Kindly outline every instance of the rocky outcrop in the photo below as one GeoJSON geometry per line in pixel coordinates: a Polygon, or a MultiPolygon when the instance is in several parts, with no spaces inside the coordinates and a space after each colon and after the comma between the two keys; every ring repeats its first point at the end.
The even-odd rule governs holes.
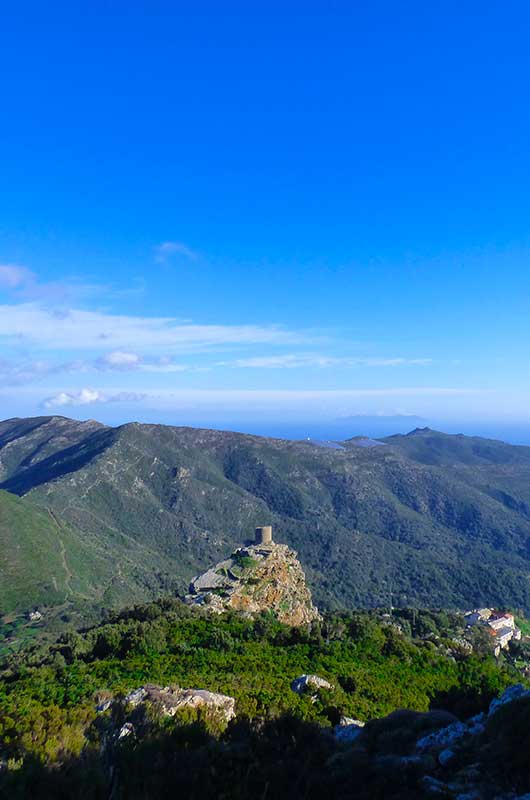
{"type": "MultiPolygon", "coordinates": [[[[123,700],[126,708],[133,709],[146,705],[154,707],[161,716],[172,717],[184,709],[207,709],[218,715],[226,723],[235,717],[235,701],[233,697],[202,689],[183,689],[179,687],[162,687],[152,684],[146,684],[128,693],[123,700]]],[[[97,705],[97,712],[102,713],[110,709],[115,701],[113,698],[107,698],[97,705]]],[[[123,733],[121,737],[129,735],[129,733],[123,733]]]]}
{"type": "Polygon", "coordinates": [[[334,726],[334,735],[336,740],[340,742],[354,742],[362,732],[362,730],[365,726],[365,722],[352,718],[342,716],[338,725],[334,726]]]}
{"type": "Polygon", "coordinates": [[[530,698],[530,690],[526,688],[521,684],[516,684],[507,688],[504,693],[497,698],[494,698],[491,703],[488,710],[488,718],[493,715],[501,708],[505,705],[521,698],[530,698]]]}
{"type": "Polygon", "coordinates": [[[334,687],[326,680],[317,675],[309,674],[305,674],[292,681],[291,686],[291,690],[299,695],[308,693],[311,694],[317,693],[319,689],[325,689],[332,690],[334,687]]]}
{"type": "Polygon", "coordinates": [[[216,713],[225,721],[229,721],[235,717],[235,698],[203,689],[185,689],[165,687],[147,686],[145,701],[152,704],[163,716],[173,717],[183,709],[207,709],[216,713]]]}
{"type": "MultiPolygon", "coordinates": [[[[530,705],[530,690],[519,684],[509,687],[498,697],[492,700],[488,710],[463,721],[444,711],[417,712],[408,710],[396,711],[384,718],[374,719],[364,725],[358,721],[334,727],[335,740],[344,748],[342,757],[358,765],[368,758],[375,773],[394,775],[397,782],[407,786],[411,797],[449,798],[459,800],[530,800],[530,774],[528,768],[530,705]]],[[[404,797],[409,795],[404,793],[395,796],[404,797]]]]}
{"type": "Polygon", "coordinates": [[[270,611],[282,622],[289,625],[297,626],[309,623],[320,616],[312,601],[303,570],[295,552],[286,545],[271,543],[238,548],[231,556],[192,580],[186,602],[200,605],[214,613],[220,613],[230,609],[248,614],[270,611]]]}

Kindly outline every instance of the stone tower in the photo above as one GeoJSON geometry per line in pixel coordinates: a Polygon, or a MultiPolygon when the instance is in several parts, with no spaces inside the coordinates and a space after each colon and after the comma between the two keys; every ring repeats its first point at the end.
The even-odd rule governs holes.
{"type": "Polygon", "coordinates": [[[272,526],[268,525],[269,526],[264,526],[256,527],[255,532],[255,545],[269,545],[273,543],[272,536],[272,526]]]}

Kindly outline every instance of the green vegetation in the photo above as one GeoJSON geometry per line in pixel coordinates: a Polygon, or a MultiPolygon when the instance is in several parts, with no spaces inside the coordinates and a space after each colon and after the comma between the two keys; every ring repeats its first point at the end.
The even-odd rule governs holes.
{"type": "Polygon", "coordinates": [[[244,570],[252,570],[257,566],[258,562],[250,556],[244,556],[236,553],[233,557],[239,567],[244,570]]]}
{"type": "MultiPolygon", "coordinates": [[[[89,611],[143,601],[175,591],[186,592],[190,578],[225,557],[250,536],[255,524],[272,523],[277,540],[297,550],[316,604],[323,610],[393,605],[449,607],[508,606],[530,611],[530,484],[527,478],[530,461],[530,449],[466,436],[452,436],[424,430],[386,439],[384,446],[360,448],[354,440],[343,442],[343,449],[331,450],[303,442],[289,442],[227,432],[133,424],[114,429],[57,417],[0,422],[0,477],[3,489],[21,496],[26,508],[49,508],[65,536],[66,563],[72,575],[72,601],[66,597],[64,564],[55,542],[49,549],[50,561],[34,572],[35,598],[43,597],[69,613],[87,597],[89,611]]],[[[14,562],[4,614],[27,607],[25,559],[14,562]]],[[[34,540],[36,553],[49,551],[39,545],[40,527],[27,526],[27,550],[34,540]]],[[[7,543],[12,558],[13,544],[7,543]]]]}
{"type": "MultiPolygon", "coordinates": [[[[386,447],[358,448],[353,440],[338,451],[229,433],[137,425],[114,429],[57,418],[0,422],[0,477],[9,493],[0,491],[0,655],[6,654],[0,673],[0,799],[150,800],[181,795],[189,800],[304,799],[357,797],[363,800],[423,797],[421,777],[441,768],[435,758],[415,758],[415,737],[441,719],[467,718],[486,708],[491,698],[517,679],[530,660],[529,641],[514,642],[498,661],[492,658],[490,636],[479,626],[463,635],[462,615],[451,611],[422,611],[409,607],[423,603],[455,608],[488,605],[529,609],[530,488],[527,483],[530,449],[425,431],[386,440],[386,447]],[[311,626],[288,628],[266,613],[251,619],[229,613],[215,618],[170,598],[116,613],[102,610],[185,588],[190,577],[243,543],[255,523],[272,522],[280,539],[297,549],[321,608],[408,605],[391,612],[329,612],[311,626]],[[235,697],[237,719],[227,724],[211,713],[196,711],[163,719],[154,708],[131,710],[122,698],[145,683],[207,689],[235,697]],[[359,747],[341,745],[330,732],[342,716],[370,721],[359,747]],[[306,672],[327,679],[333,688],[299,696],[290,690],[292,680],[306,672]],[[30,623],[25,613],[37,605],[45,616],[30,623]],[[119,740],[123,722],[132,723],[134,734],[119,740]],[[99,713],[95,706],[112,696],[112,707],[99,713]],[[73,630],[81,617],[93,627],[73,630]]],[[[485,781],[507,790],[530,791],[530,783],[519,743],[527,750],[530,710],[525,698],[487,725],[479,744],[463,745],[457,759],[463,770],[478,764],[485,781]]],[[[243,555],[235,568],[250,585],[255,563],[243,555]]],[[[525,635],[530,633],[527,621],[516,620],[525,635]]]]}
{"type": "Polygon", "coordinates": [[[516,626],[522,631],[523,636],[530,637],[530,621],[520,616],[515,616],[515,622],[516,626]]]}
{"type": "Polygon", "coordinates": [[[10,798],[24,797],[29,790],[37,796],[99,798],[108,797],[108,759],[101,755],[126,717],[127,709],[120,703],[102,714],[96,712],[96,703],[109,696],[120,697],[146,683],[204,688],[236,698],[237,721],[227,727],[204,715],[149,720],[149,725],[133,716],[140,735],[112,751],[122,775],[118,798],[154,798],[177,777],[187,787],[189,769],[197,769],[196,783],[182,796],[198,798],[199,786],[206,797],[249,798],[253,787],[265,785],[265,771],[287,791],[289,770],[285,764],[276,776],[272,764],[278,750],[274,738],[284,743],[291,737],[287,759],[298,777],[303,763],[316,786],[322,786],[323,777],[316,774],[337,747],[324,733],[344,715],[368,721],[402,707],[425,711],[432,706],[459,712],[476,713],[514,679],[514,673],[487,657],[446,654],[461,621],[457,616],[433,612],[399,611],[392,621],[375,613],[334,614],[305,628],[288,628],[266,613],[252,620],[233,614],[211,619],[175,600],[169,599],[128,610],[85,632],[64,634],[53,646],[37,645],[30,651],[8,657],[0,679],[0,757],[10,765],[0,786],[8,787],[10,798]],[[291,692],[290,681],[304,673],[317,673],[335,687],[318,693],[316,699],[291,692]],[[225,752],[238,745],[253,763],[263,757],[262,766],[251,779],[225,752]],[[221,795],[216,779],[209,787],[205,772],[209,757],[231,788],[221,795]]]}
{"type": "MultiPolygon", "coordinates": [[[[122,605],[128,600],[145,596],[145,589],[138,592],[128,579],[116,578],[117,564],[110,545],[88,539],[69,525],[60,521],[53,512],[37,507],[28,500],[0,490],[0,657],[11,650],[15,650],[46,633],[66,628],[82,621],[98,621],[103,605],[122,605]],[[28,621],[28,613],[37,608],[42,612],[42,620],[34,622],[28,621]]],[[[164,585],[159,583],[157,589],[164,585]]]]}
{"type": "Polygon", "coordinates": [[[18,627],[22,624],[21,615],[37,607],[55,608],[56,612],[70,608],[77,603],[94,603],[102,600],[106,582],[110,582],[113,572],[103,554],[97,551],[93,544],[85,541],[84,537],[67,525],[60,523],[52,512],[37,508],[27,500],[0,490],[0,615],[3,619],[3,628],[18,627]]]}
{"type": "MultiPolygon", "coordinates": [[[[306,629],[287,628],[266,614],[254,620],[230,614],[213,620],[175,601],[167,600],[122,613],[110,622],[81,633],[63,635],[56,645],[8,658],[1,687],[2,721],[0,732],[15,756],[25,728],[31,741],[25,745],[29,752],[41,758],[57,757],[65,745],[57,741],[57,750],[52,753],[49,732],[39,719],[51,713],[68,715],[74,709],[83,721],[94,717],[94,697],[103,690],[122,695],[146,682],[206,688],[236,697],[238,714],[251,717],[273,717],[288,711],[308,719],[329,724],[329,709],[321,703],[315,704],[290,692],[290,682],[302,673],[317,673],[337,686],[331,696],[337,712],[362,719],[380,716],[400,707],[427,710],[433,698],[456,687],[476,691],[478,704],[483,696],[487,701],[511,680],[509,673],[499,668],[492,659],[469,657],[456,662],[441,653],[429,640],[409,640],[392,625],[382,624],[369,613],[333,616],[306,629]],[[14,728],[6,741],[5,713],[14,728]],[[41,730],[42,738],[35,737],[35,730],[41,730]],[[16,718],[23,708],[23,719],[16,718]]],[[[82,739],[80,728],[74,741],[82,739]]]]}

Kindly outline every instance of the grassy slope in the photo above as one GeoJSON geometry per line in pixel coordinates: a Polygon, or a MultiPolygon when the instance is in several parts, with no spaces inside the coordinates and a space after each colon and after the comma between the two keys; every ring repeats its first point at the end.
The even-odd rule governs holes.
{"type": "Polygon", "coordinates": [[[3,580],[0,586],[0,606],[3,612],[24,611],[36,605],[52,605],[70,600],[76,596],[95,595],[94,587],[101,579],[104,564],[95,562],[90,548],[83,545],[82,540],[66,526],[60,525],[50,513],[36,508],[28,501],[0,491],[0,568],[3,580]]]}
{"type": "MultiPolygon", "coordinates": [[[[126,555],[96,539],[89,539],[71,526],[59,521],[55,513],[35,506],[28,500],[0,490],[0,614],[7,617],[25,612],[37,606],[48,609],[92,610],[93,606],[119,604],[144,596],[130,576],[123,577],[121,563],[127,564],[126,555]]],[[[141,572],[138,567],[136,580],[141,581],[141,572]]]]}

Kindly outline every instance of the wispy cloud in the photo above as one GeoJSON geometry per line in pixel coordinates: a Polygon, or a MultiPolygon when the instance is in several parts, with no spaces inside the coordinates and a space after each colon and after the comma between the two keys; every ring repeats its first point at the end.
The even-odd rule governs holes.
{"type": "Polygon", "coordinates": [[[218,366],[226,366],[238,368],[273,369],[288,369],[308,367],[326,368],[331,367],[394,367],[408,365],[426,366],[432,363],[432,359],[426,358],[371,358],[349,357],[337,357],[314,354],[284,354],[271,356],[262,356],[218,362],[218,366]]]}
{"type": "Polygon", "coordinates": [[[97,369],[101,370],[124,371],[134,371],[160,373],[174,373],[187,371],[193,369],[191,366],[177,363],[167,356],[157,357],[145,357],[135,352],[117,351],[113,351],[104,355],[95,361],[92,365],[97,369]]]}
{"type": "Polygon", "coordinates": [[[199,254],[182,242],[178,241],[165,241],[155,246],[154,250],[155,256],[155,261],[158,263],[167,263],[172,257],[179,256],[191,261],[198,260],[199,254]]]}
{"type": "Polygon", "coordinates": [[[98,284],[89,284],[74,277],[58,281],[42,281],[36,273],[22,265],[14,264],[1,264],[0,269],[0,290],[5,290],[18,298],[46,304],[60,304],[71,302],[76,298],[99,293],[104,289],[109,292],[111,287],[104,287],[98,284]]]}
{"type": "Polygon", "coordinates": [[[104,355],[96,361],[96,365],[104,369],[130,370],[138,368],[141,362],[141,358],[140,355],[134,352],[118,351],[113,351],[104,355]]]}
{"type": "Polygon", "coordinates": [[[12,360],[0,359],[0,382],[5,385],[19,385],[29,383],[39,379],[49,374],[54,371],[54,364],[46,360],[34,360],[14,359],[12,360]]]}
{"type": "Polygon", "coordinates": [[[288,330],[275,326],[243,325],[201,325],[181,322],[174,318],[119,315],[76,309],[55,311],[34,302],[0,306],[0,337],[11,343],[34,345],[44,349],[69,350],[100,350],[104,347],[110,350],[127,351],[133,346],[145,350],[163,350],[186,352],[195,352],[235,345],[274,344],[298,344],[309,339],[308,334],[288,330]]]}
{"type": "Polygon", "coordinates": [[[42,406],[47,409],[67,407],[74,407],[100,404],[115,403],[134,403],[139,402],[144,399],[146,395],[142,393],[132,392],[128,392],[106,393],[101,391],[88,388],[84,388],[74,392],[61,391],[54,395],[47,398],[42,402],[42,406]]]}
{"type": "Polygon", "coordinates": [[[0,382],[6,386],[21,385],[37,382],[50,375],[66,374],[70,375],[93,372],[114,372],[118,373],[129,372],[166,374],[193,371],[203,371],[203,367],[178,363],[169,357],[142,357],[139,353],[114,351],[93,359],[78,359],[67,361],[40,360],[22,358],[0,359],[0,382]]]}
{"type": "Polygon", "coordinates": [[[436,387],[397,387],[339,390],[248,390],[228,389],[128,390],[115,388],[109,391],[90,388],[68,389],[56,392],[41,402],[41,407],[48,409],[97,405],[134,403],[141,408],[173,414],[178,413],[191,424],[195,424],[198,416],[206,414],[211,421],[224,417],[256,419],[256,414],[266,417],[292,420],[348,417],[360,414],[371,415],[396,415],[396,401],[402,402],[404,398],[418,407],[418,413],[424,413],[423,407],[429,407],[436,398],[448,410],[454,403],[471,402],[475,405],[489,395],[487,390],[436,387]]]}
{"type": "Polygon", "coordinates": [[[36,283],[36,275],[25,267],[13,264],[0,264],[0,288],[10,289],[9,290],[17,289],[36,283]]]}
{"type": "MultiPolygon", "coordinates": [[[[170,356],[145,355],[131,350],[113,350],[94,358],[82,358],[70,360],[32,359],[20,358],[0,359],[0,381],[6,385],[20,385],[39,381],[48,376],[60,374],[78,374],[94,372],[107,373],[132,373],[173,374],[189,372],[201,372],[212,368],[199,364],[180,363],[170,356]]],[[[266,369],[293,369],[305,367],[327,368],[334,367],[396,367],[402,365],[425,365],[431,363],[429,359],[406,359],[402,358],[358,359],[335,358],[330,356],[278,355],[274,356],[248,358],[231,361],[219,361],[214,365],[219,368],[266,369]]]]}
{"type": "Polygon", "coordinates": [[[134,402],[152,411],[184,414],[182,418],[195,419],[204,413],[212,420],[228,416],[232,419],[250,417],[257,420],[257,415],[273,416],[284,419],[344,417],[361,413],[372,414],[376,413],[395,414],[395,406],[404,402],[412,404],[420,414],[436,399],[448,410],[456,404],[483,401],[489,392],[481,390],[434,386],[430,387],[395,387],[337,390],[300,390],[188,389],[169,390],[153,389],[124,391],[115,387],[112,394],[94,390],[66,390],[46,399],[46,409],[62,405],[87,405],[91,403],[105,403],[134,402]]]}

